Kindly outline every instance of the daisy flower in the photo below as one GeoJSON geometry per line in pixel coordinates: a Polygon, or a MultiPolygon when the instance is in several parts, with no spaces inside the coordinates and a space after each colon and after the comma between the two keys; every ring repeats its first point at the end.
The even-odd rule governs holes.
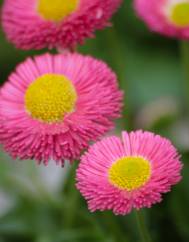
{"type": "Polygon", "coordinates": [[[52,49],[53,47],[62,49],[67,48],[74,48],[76,44],[82,44],[86,38],[93,37],[95,30],[101,29],[109,25],[109,20],[120,5],[122,0],[67,0],[5,0],[2,10],[2,24],[8,39],[19,48],[24,49],[39,49],[47,47],[52,49]]]}
{"type": "Polygon", "coordinates": [[[77,187],[88,202],[89,208],[92,212],[98,210],[113,210],[114,213],[124,215],[130,213],[134,209],[140,209],[144,207],[150,207],[154,204],[160,202],[162,199],[162,194],[170,191],[172,185],[174,185],[181,180],[181,171],[182,165],[179,159],[178,153],[171,143],[166,139],[149,132],[137,131],[132,133],[122,132],[122,139],[115,136],[103,139],[102,141],[98,142],[91,147],[88,152],[83,155],[77,171],[77,187]]]}
{"type": "Polygon", "coordinates": [[[114,127],[114,119],[119,117],[122,104],[122,93],[118,88],[117,80],[115,75],[106,64],[91,57],[78,54],[56,55],[45,54],[32,59],[30,58],[16,68],[0,91],[0,141],[3,145],[6,151],[11,154],[14,158],[27,159],[34,159],[47,164],[50,158],[63,165],[65,159],[72,160],[78,158],[82,150],[87,147],[90,141],[96,140],[107,131],[114,127]]]}
{"type": "Polygon", "coordinates": [[[189,0],[149,0],[134,0],[134,4],[136,11],[141,19],[145,22],[152,31],[158,32],[164,35],[181,39],[188,39],[189,37],[189,0]]]}

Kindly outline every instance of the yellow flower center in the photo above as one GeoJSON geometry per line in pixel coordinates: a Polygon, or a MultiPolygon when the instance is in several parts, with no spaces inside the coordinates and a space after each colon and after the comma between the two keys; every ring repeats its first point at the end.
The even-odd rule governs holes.
{"type": "Polygon", "coordinates": [[[30,85],[26,91],[25,96],[25,106],[27,111],[32,117],[32,118],[40,120],[47,123],[51,123],[61,121],[63,120],[65,114],[73,111],[76,103],[77,95],[74,87],[72,83],[66,77],[62,75],[52,74],[45,74],[38,78],[33,82],[30,85]]]}
{"type": "Polygon", "coordinates": [[[151,175],[151,166],[149,161],[144,159],[141,157],[135,157],[129,156],[131,157],[124,157],[116,161],[109,169],[108,174],[109,182],[116,187],[124,190],[131,191],[141,187],[142,186],[148,181],[151,175]]]}
{"type": "Polygon", "coordinates": [[[184,27],[189,26],[189,2],[182,2],[177,4],[172,7],[171,16],[170,15],[171,20],[176,26],[180,27],[184,27]]]}
{"type": "Polygon", "coordinates": [[[52,21],[58,22],[62,20],[67,16],[68,16],[72,13],[78,8],[79,4],[79,0],[38,0],[38,4],[37,8],[38,12],[44,19],[52,21]]]}

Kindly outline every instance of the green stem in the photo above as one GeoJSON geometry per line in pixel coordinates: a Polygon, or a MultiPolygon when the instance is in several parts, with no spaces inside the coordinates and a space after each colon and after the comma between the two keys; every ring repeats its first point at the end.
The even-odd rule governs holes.
{"type": "Polygon", "coordinates": [[[189,42],[187,41],[181,41],[180,44],[180,50],[182,66],[184,74],[184,80],[183,89],[184,91],[183,96],[184,94],[185,108],[189,117],[189,42]]]}
{"type": "Polygon", "coordinates": [[[77,217],[77,213],[79,205],[79,201],[80,195],[78,191],[75,186],[75,176],[77,165],[77,161],[75,161],[72,165],[69,176],[67,179],[67,184],[65,184],[64,191],[65,195],[66,193],[67,201],[67,209],[68,210],[64,211],[64,227],[67,228],[72,228],[77,217]]]}
{"type": "Polygon", "coordinates": [[[141,239],[142,242],[152,242],[152,240],[147,228],[145,223],[144,218],[141,212],[137,212],[137,210],[135,213],[138,227],[141,239]]]}

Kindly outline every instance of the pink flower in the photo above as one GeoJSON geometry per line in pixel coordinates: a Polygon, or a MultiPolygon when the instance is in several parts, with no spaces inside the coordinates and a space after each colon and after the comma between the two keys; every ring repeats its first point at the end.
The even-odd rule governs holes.
{"type": "Polygon", "coordinates": [[[109,25],[109,20],[120,5],[122,0],[68,0],[14,0],[5,0],[2,11],[2,21],[3,27],[8,39],[16,45],[16,47],[24,49],[39,49],[47,47],[52,49],[53,47],[62,49],[67,48],[73,48],[78,44],[82,44],[86,38],[93,37],[95,30],[101,29],[109,25]]]}
{"type": "Polygon", "coordinates": [[[77,173],[77,187],[88,202],[89,208],[91,211],[102,210],[112,210],[116,214],[120,214],[124,215],[130,213],[133,208],[138,210],[144,207],[150,208],[152,205],[162,200],[162,194],[170,191],[172,185],[177,183],[182,179],[180,174],[182,166],[177,151],[168,140],[152,133],[148,132],[137,131],[132,133],[122,132],[122,139],[114,136],[112,137],[106,138],[92,146],[87,153],[82,156],[77,173]]]}
{"type": "Polygon", "coordinates": [[[35,159],[46,164],[52,159],[63,164],[65,159],[71,160],[79,157],[81,151],[88,146],[89,142],[96,140],[107,131],[114,127],[114,119],[119,117],[122,104],[122,92],[118,90],[118,86],[116,76],[103,62],[96,60],[91,57],[77,54],[55,55],[47,54],[35,57],[34,59],[29,58],[17,67],[15,72],[11,74],[8,81],[0,90],[0,141],[3,145],[6,151],[11,154],[14,158],[27,159],[35,159]]]}
{"type": "Polygon", "coordinates": [[[189,0],[138,0],[134,0],[134,3],[135,9],[139,16],[148,26],[151,30],[167,36],[182,39],[188,39],[189,37],[189,0]]]}

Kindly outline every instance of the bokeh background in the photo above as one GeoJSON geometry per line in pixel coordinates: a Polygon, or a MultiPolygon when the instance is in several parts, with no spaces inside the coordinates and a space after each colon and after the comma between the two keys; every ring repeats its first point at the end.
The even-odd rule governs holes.
{"type": "MultiPolygon", "coordinates": [[[[79,48],[80,52],[90,54],[107,62],[117,73],[121,86],[125,91],[125,108],[122,120],[117,122],[116,134],[123,128],[128,130],[140,128],[153,131],[170,138],[177,147],[181,153],[184,166],[182,183],[173,188],[172,192],[164,196],[163,202],[150,209],[143,210],[147,225],[152,235],[154,242],[162,241],[183,242],[189,241],[189,124],[188,120],[189,108],[189,94],[188,83],[183,66],[182,55],[182,43],[151,33],[135,15],[131,0],[125,0],[121,8],[114,18],[112,27],[97,33],[96,38],[87,41],[85,46],[79,48]]],[[[135,242],[140,242],[134,213],[124,217],[114,216],[111,212],[97,213],[91,214],[87,209],[86,203],[75,188],[74,179],[77,163],[71,167],[67,163],[65,168],[57,167],[51,162],[48,167],[39,166],[33,161],[14,161],[1,150],[0,157],[0,242],[135,242]]],[[[17,50],[7,42],[0,29],[0,80],[2,85],[16,65],[28,56],[39,54],[46,51],[25,51],[17,50]]]]}

